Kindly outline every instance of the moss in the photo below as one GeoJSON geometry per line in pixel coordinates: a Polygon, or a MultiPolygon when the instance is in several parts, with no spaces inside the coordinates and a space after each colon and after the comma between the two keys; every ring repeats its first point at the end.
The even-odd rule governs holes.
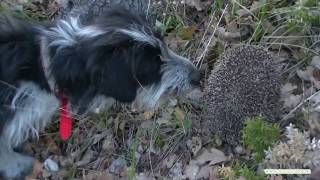
{"type": "Polygon", "coordinates": [[[256,153],[254,157],[255,161],[260,162],[265,156],[264,150],[265,150],[279,140],[280,136],[280,129],[278,124],[271,124],[264,121],[263,117],[259,116],[258,117],[245,120],[245,124],[244,129],[241,131],[242,135],[242,140],[243,144],[256,153]]]}

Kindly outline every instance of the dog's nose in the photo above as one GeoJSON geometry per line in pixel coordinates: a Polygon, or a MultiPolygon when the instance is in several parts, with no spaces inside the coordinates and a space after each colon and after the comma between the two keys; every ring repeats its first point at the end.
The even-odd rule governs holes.
{"type": "Polygon", "coordinates": [[[200,84],[201,75],[199,71],[197,70],[195,70],[191,72],[189,76],[190,80],[190,83],[193,85],[199,86],[200,84]]]}

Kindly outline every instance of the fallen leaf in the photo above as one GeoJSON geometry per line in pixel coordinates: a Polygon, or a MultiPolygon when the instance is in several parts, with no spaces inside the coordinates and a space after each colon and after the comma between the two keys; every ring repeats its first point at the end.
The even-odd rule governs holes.
{"type": "Polygon", "coordinates": [[[186,2],[185,0],[186,4],[192,7],[194,7],[199,11],[201,11],[205,8],[204,7],[200,0],[186,0],[186,2]]]}
{"type": "Polygon", "coordinates": [[[291,94],[296,88],[297,90],[297,85],[293,85],[292,83],[286,83],[281,89],[281,94],[284,96],[291,94]]]}
{"type": "Polygon", "coordinates": [[[146,111],[143,113],[144,119],[145,120],[147,120],[152,118],[154,114],[154,111],[146,111]]]}
{"type": "Polygon", "coordinates": [[[83,179],[86,180],[110,180],[114,179],[111,175],[106,173],[107,172],[90,172],[90,173],[84,176],[83,179]]]}
{"type": "Polygon", "coordinates": [[[198,174],[197,174],[195,179],[209,179],[211,171],[212,171],[212,166],[205,165],[207,166],[202,166],[199,171],[198,174]]]}
{"type": "Polygon", "coordinates": [[[202,165],[208,162],[209,162],[210,165],[214,165],[221,162],[227,161],[227,157],[225,156],[223,152],[217,149],[213,148],[209,150],[208,150],[204,148],[195,159],[198,165],[202,165]]]}
{"type": "Polygon", "coordinates": [[[188,26],[180,28],[178,32],[178,36],[183,40],[190,40],[192,39],[196,29],[196,27],[192,26],[188,26]]]}
{"type": "Polygon", "coordinates": [[[295,107],[301,102],[302,98],[302,96],[300,95],[295,95],[294,96],[293,91],[297,89],[297,86],[292,84],[293,83],[286,83],[281,89],[281,100],[283,103],[284,108],[286,108],[290,109],[295,107]]]}
{"type": "Polygon", "coordinates": [[[184,122],[186,115],[184,111],[182,110],[180,109],[182,108],[176,107],[174,113],[175,116],[179,122],[184,122]]]}
{"type": "Polygon", "coordinates": [[[184,171],[184,175],[186,176],[186,178],[193,180],[191,179],[196,179],[196,177],[198,173],[200,168],[199,167],[192,159],[189,164],[190,165],[187,165],[184,171]]]}
{"type": "Polygon", "coordinates": [[[200,150],[202,147],[202,142],[200,138],[201,137],[192,137],[192,139],[190,140],[188,140],[187,145],[193,154],[193,155],[197,155],[197,154],[200,150]]]}
{"type": "Polygon", "coordinates": [[[312,76],[314,68],[315,67],[309,66],[307,66],[305,70],[300,70],[299,68],[296,72],[298,76],[301,80],[308,81],[312,81],[312,76]]]}
{"type": "Polygon", "coordinates": [[[289,108],[290,109],[295,107],[301,102],[302,98],[302,96],[300,95],[290,95],[282,99],[283,103],[283,105],[285,108],[289,108]]]}
{"type": "Polygon", "coordinates": [[[301,79],[305,81],[309,81],[317,88],[315,89],[320,89],[320,69],[318,69],[312,66],[307,66],[305,70],[297,70],[297,74],[299,77],[301,79]]]}

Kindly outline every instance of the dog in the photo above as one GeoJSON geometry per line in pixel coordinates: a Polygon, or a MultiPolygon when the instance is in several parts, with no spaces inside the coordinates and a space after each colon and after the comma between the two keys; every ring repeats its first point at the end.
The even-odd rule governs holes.
{"type": "Polygon", "coordinates": [[[162,35],[151,27],[146,16],[117,6],[105,12],[101,16],[97,17],[91,22],[83,24],[78,17],[71,17],[48,24],[42,24],[23,20],[6,15],[1,15],[0,20],[0,165],[1,177],[10,178],[22,177],[32,169],[33,158],[17,152],[13,149],[20,146],[30,137],[37,137],[39,132],[49,123],[52,116],[60,109],[62,101],[61,94],[66,98],[69,114],[86,114],[96,108],[105,106],[111,102],[115,101],[132,104],[139,109],[156,108],[160,99],[167,95],[182,95],[198,86],[200,79],[200,73],[190,60],[178,55],[168,48],[164,42],[162,35]]]}

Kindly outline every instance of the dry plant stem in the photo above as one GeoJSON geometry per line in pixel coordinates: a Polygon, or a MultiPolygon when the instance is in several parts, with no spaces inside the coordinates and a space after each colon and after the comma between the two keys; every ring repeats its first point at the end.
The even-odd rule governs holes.
{"type": "Polygon", "coordinates": [[[254,15],[251,11],[241,4],[236,0],[233,0],[233,2],[234,2],[243,9],[247,12],[257,20],[260,19],[254,15]]]}
{"type": "Polygon", "coordinates": [[[260,44],[264,44],[272,46],[270,45],[281,45],[294,47],[303,49],[313,53],[314,54],[318,56],[319,56],[319,53],[309,48],[298,45],[283,43],[279,43],[271,42],[273,43],[264,42],[260,42],[260,44]]]}
{"type": "Polygon", "coordinates": [[[201,42],[202,42],[206,41],[204,40],[206,35],[207,35],[208,31],[210,28],[213,20],[215,16],[214,16],[216,12],[217,11],[214,11],[211,16],[210,20],[206,29],[201,39],[200,43],[199,43],[195,54],[198,55],[200,50],[200,46],[202,46],[201,42]]]}
{"type": "Polygon", "coordinates": [[[203,52],[199,58],[198,59],[196,66],[197,67],[198,67],[200,63],[200,66],[199,68],[200,70],[204,59],[206,56],[210,45],[217,30],[220,23],[221,22],[224,15],[227,9],[229,4],[227,4],[224,9],[215,28],[214,31],[211,36],[203,52]]]}
{"type": "Polygon", "coordinates": [[[310,96],[306,99],[300,103],[293,109],[285,116],[281,119],[282,122],[287,120],[287,119],[291,117],[292,114],[300,108],[303,104],[307,102],[320,93],[320,90],[318,91],[317,92],[310,96]]]}

